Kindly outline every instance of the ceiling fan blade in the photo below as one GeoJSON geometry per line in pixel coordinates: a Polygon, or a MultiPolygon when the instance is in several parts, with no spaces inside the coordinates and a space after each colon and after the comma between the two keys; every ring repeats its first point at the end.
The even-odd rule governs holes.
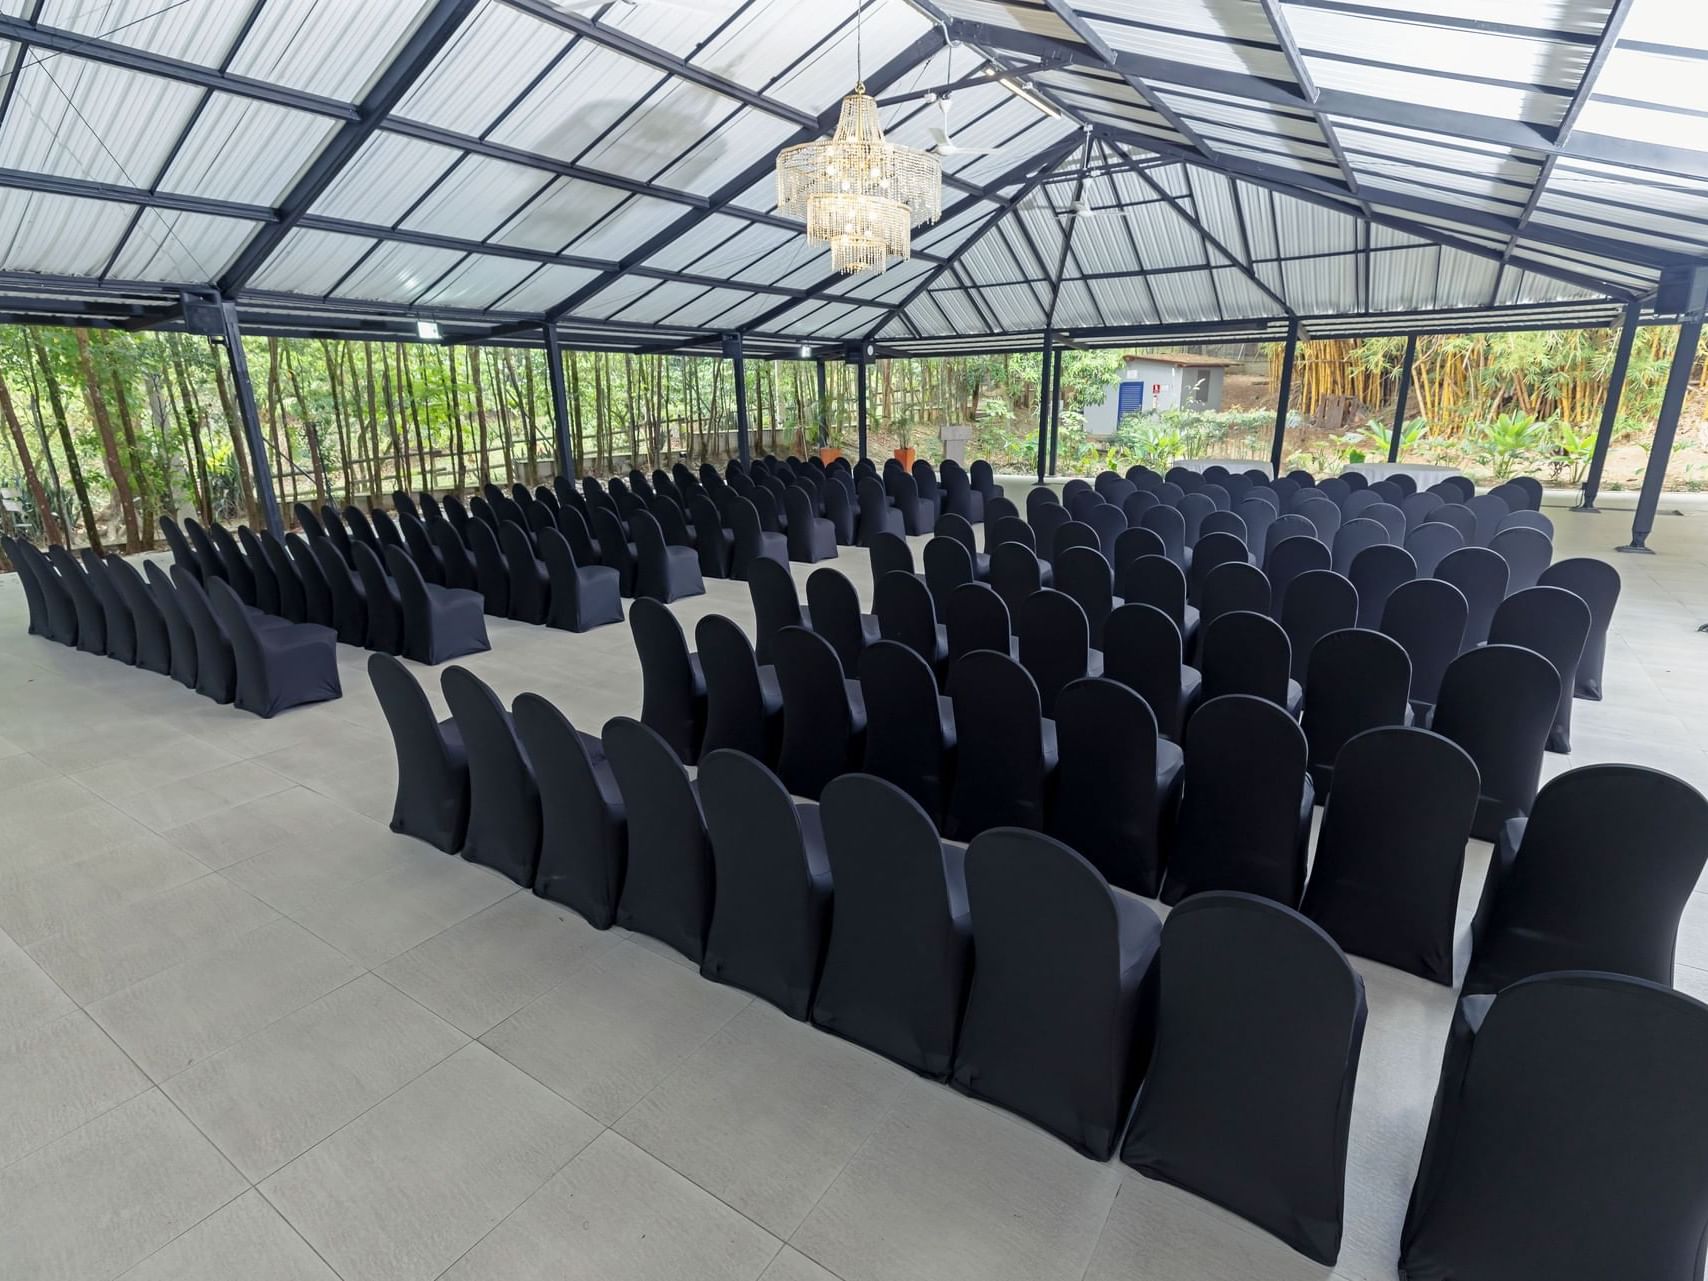
{"type": "Polygon", "coordinates": [[[933,140],[933,145],[940,150],[946,149],[953,150],[954,148],[946,129],[939,127],[929,127],[928,132],[933,140]]]}

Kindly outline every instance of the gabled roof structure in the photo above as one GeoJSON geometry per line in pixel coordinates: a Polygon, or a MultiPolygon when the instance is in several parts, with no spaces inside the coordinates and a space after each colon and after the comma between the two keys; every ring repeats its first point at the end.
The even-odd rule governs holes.
{"type": "Polygon", "coordinates": [[[139,326],[176,323],[181,289],[218,289],[248,332],[412,337],[417,320],[435,320],[450,340],[540,343],[547,322],[567,346],[716,354],[722,334],[739,333],[750,356],[871,340],[898,352],[947,353],[1034,348],[1048,330],[1088,345],[1284,337],[1291,324],[1319,336],[1609,324],[1675,265],[1708,262],[1708,5],[1657,0],[863,0],[865,77],[894,140],[925,147],[949,90],[955,144],[982,153],[945,156],[944,218],[916,232],[914,257],[884,273],[841,278],[773,204],[772,161],[780,147],[827,133],[855,76],[855,0],[708,0],[705,13],[645,0],[574,12],[537,0],[0,0],[0,314],[139,326]]]}

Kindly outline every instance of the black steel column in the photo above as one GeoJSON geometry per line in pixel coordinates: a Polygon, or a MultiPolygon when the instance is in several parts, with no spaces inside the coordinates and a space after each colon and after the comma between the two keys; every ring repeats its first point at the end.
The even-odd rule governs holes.
{"type": "Polygon", "coordinates": [[[1037,451],[1037,479],[1039,486],[1044,483],[1048,458],[1048,435],[1050,415],[1050,387],[1052,379],[1053,347],[1053,334],[1046,329],[1043,342],[1041,374],[1041,391],[1037,451]]]}
{"type": "Polygon", "coordinates": [[[1678,344],[1673,359],[1644,475],[1642,487],[1633,523],[1631,542],[1617,550],[1629,552],[1651,552],[1645,542],[1652,530],[1678,423],[1694,366],[1703,327],[1703,313],[1698,310],[1686,314],[1679,328],[1678,344]]]}
{"type": "Polygon", "coordinates": [[[750,465],[749,422],[746,377],[746,363],[740,335],[732,335],[725,338],[725,354],[730,356],[733,362],[736,406],[738,459],[744,469],[750,465]]]}
{"type": "Polygon", "coordinates": [[[1272,475],[1280,477],[1284,450],[1284,441],[1299,334],[1298,322],[1294,320],[1289,322],[1278,396],[1278,404],[1271,453],[1272,475]]]}
{"type": "Polygon", "coordinates": [[[1624,321],[1608,383],[1607,395],[1589,467],[1582,486],[1582,497],[1576,511],[1592,513],[1597,511],[1595,504],[1612,435],[1616,425],[1634,341],[1641,323],[1642,304],[1636,300],[1627,304],[1624,321]]]}
{"type": "Polygon", "coordinates": [[[1049,439],[1049,475],[1056,476],[1058,469],[1058,447],[1059,425],[1062,395],[1062,376],[1065,351],[1059,348],[1055,352],[1053,384],[1051,398],[1051,421],[1049,439]]]}
{"type": "Polygon", "coordinates": [[[1387,459],[1390,464],[1398,462],[1401,440],[1417,348],[1417,335],[1413,333],[1407,336],[1399,379],[1395,412],[1387,459]]]}
{"type": "Polygon", "coordinates": [[[822,448],[828,446],[828,421],[829,411],[826,362],[822,357],[816,360],[818,435],[818,445],[822,448]]]}
{"type": "Polygon", "coordinates": [[[857,364],[858,436],[858,460],[864,460],[868,453],[868,398],[867,363],[863,353],[857,364]]]}
{"type": "Polygon", "coordinates": [[[283,539],[284,531],[266,445],[262,432],[246,358],[239,331],[235,304],[224,300],[220,305],[223,341],[232,371],[237,405],[249,446],[253,478],[268,527],[275,537],[283,539]]]}
{"type": "Polygon", "coordinates": [[[571,425],[562,355],[561,340],[555,324],[548,322],[543,327],[558,460],[559,474],[569,480],[574,480],[576,463],[571,435],[571,425]]]}

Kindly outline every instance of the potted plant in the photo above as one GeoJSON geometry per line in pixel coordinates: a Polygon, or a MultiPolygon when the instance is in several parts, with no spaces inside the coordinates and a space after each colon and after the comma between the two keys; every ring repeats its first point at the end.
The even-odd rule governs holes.
{"type": "Polygon", "coordinates": [[[893,423],[897,437],[897,447],[892,454],[902,465],[904,469],[911,470],[917,455],[913,443],[913,423],[911,417],[904,413],[896,417],[893,423]]]}
{"type": "Polygon", "coordinates": [[[827,389],[818,399],[818,420],[823,439],[826,443],[817,447],[817,456],[825,466],[842,457],[842,451],[840,447],[829,443],[831,438],[831,396],[827,389]]]}

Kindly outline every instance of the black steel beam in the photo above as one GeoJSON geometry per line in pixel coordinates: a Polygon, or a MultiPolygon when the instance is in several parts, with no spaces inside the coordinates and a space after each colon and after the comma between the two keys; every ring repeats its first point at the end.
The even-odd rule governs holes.
{"type": "Polygon", "coordinates": [[[818,443],[820,447],[827,447],[829,442],[827,372],[825,360],[821,357],[816,360],[816,376],[818,400],[817,406],[818,428],[818,443]]]}
{"type": "Polygon", "coordinates": [[[1612,435],[1615,430],[1635,338],[1642,321],[1642,304],[1634,302],[1627,305],[1613,364],[1607,382],[1606,398],[1589,466],[1583,482],[1581,500],[1575,510],[1596,513],[1595,500],[1598,494],[1612,435]]]}
{"type": "Polygon", "coordinates": [[[1041,364],[1041,382],[1036,460],[1037,468],[1037,484],[1042,485],[1046,476],[1049,436],[1050,408],[1053,359],[1053,333],[1046,328],[1043,337],[1041,364]]]}
{"type": "Polygon", "coordinates": [[[1634,517],[1630,543],[1616,549],[1623,552],[1652,553],[1646,542],[1652,531],[1678,425],[1700,344],[1703,327],[1703,312],[1697,311],[1686,316],[1679,327],[1678,339],[1644,472],[1643,481],[1634,517]]]}
{"type": "Polygon", "coordinates": [[[1299,335],[1299,322],[1294,318],[1288,325],[1278,393],[1278,403],[1271,449],[1271,464],[1273,476],[1279,477],[1284,456],[1285,435],[1299,335]]]}
{"type": "Polygon", "coordinates": [[[221,293],[229,296],[240,291],[305,215],[433,61],[480,0],[437,0],[357,107],[355,120],[346,122],[320,152],[281,203],[278,220],[256,234],[220,280],[221,293]]]}
{"type": "Polygon", "coordinates": [[[724,337],[724,353],[732,359],[735,395],[738,456],[743,468],[747,467],[751,462],[750,441],[750,429],[746,375],[745,351],[740,334],[729,334],[724,337]]]}
{"type": "Polygon", "coordinates": [[[1417,333],[1407,334],[1396,396],[1396,404],[1389,445],[1387,460],[1391,464],[1398,461],[1401,439],[1417,350],[1417,333]]]}
{"type": "Polygon", "coordinates": [[[1060,415],[1062,399],[1062,381],[1065,350],[1058,346],[1055,355],[1054,366],[1049,449],[1049,474],[1053,476],[1057,474],[1057,462],[1060,415]]]}
{"type": "Polygon", "coordinates": [[[558,475],[573,479],[576,474],[576,459],[571,434],[571,425],[562,355],[561,340],[554,325],[542,326],[553,415],[554,432],[558,454],[558,475]]]}
{"type": "Polygon", "coordinates": [[[268,527],[275,537],[282,538],[285,532],[281,517],[265,438],[263,434],[239,327],[237,309],[230,301],[221,299],[219,303],[222,327],[222,342],[231,368],[237,405],[249,448],[253,479],[268,527]]]}
{"type": "Polygon", "coordinates": [[[863,353],[857,364],[857,461],[865,459],[868,455],[868,363],[863,353]]]}

